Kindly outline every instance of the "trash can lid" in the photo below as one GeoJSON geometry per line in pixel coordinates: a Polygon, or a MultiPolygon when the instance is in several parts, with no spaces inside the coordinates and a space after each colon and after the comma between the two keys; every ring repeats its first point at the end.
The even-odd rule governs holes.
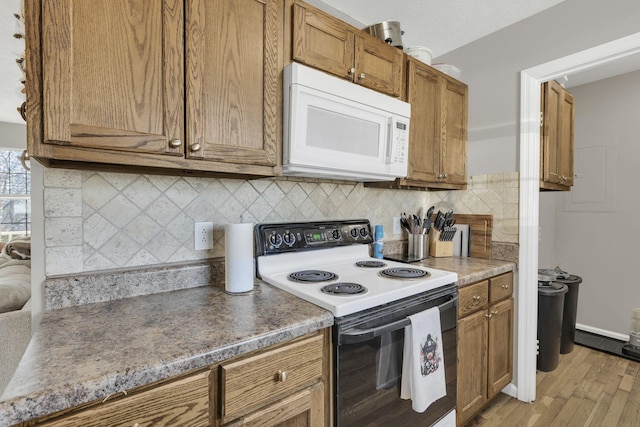
{"type": "Polygon", "coordinates": [[[571,275],[570,274],[564,271],[557,267],[553,269],[539,269],[537,273],[549,276],[553,276],[555,278],[560,278],[562,279],[567,278],[571,275]]]}
{"type": "Polygon", "coordinates": [[[555,279],[556,281],[570,286],[573,285],[577,285],[581,283],[583,279],[579,276],[573,275],[568,275],[568,277],[564,278],[559,277],[555,279]]]}
{"type": "Polygon", "coordinates": [[[556,282],[538,282],[538,294],[544,296],[551,296],[564,294],[568,292],[568,289],[567,285],[556,282]]]}

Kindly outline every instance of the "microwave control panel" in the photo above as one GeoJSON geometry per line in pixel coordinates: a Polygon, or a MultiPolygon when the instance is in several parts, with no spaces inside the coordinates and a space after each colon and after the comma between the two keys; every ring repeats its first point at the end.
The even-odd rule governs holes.
{"type": "Polygon", "coordinates": [[[396,119],[394,119],[392,132],[392,150],[390,158],[390,163],[406,163],[408,154],[409,126],[408,122],[396,119]]]}

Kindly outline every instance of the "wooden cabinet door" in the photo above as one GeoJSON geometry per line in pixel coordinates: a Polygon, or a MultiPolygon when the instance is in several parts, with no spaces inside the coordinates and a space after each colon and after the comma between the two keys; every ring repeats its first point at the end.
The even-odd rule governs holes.
{"type": "Polygon", "coordinates": [[[487,373],[488,377],[488,399],[492,398],[511,382],[513,370],[513,322],[514,300],[511,298],[491,306],[489,310],[488,363],[487,373]]]}
{"type": "Polygon", "coordinates": [[[58,427],[68,427],[139,426],[177,426],[204,427],[211,425],[211,415],[209,397],[209,371],[196,374],[134,394],[118,400],[111,401],[50,421],[36,424],[39,426],[58,427]]]}
{"type": "Polygon", "coordinates": [[[479,410],[483,407],[487,399],[487,353],[488,321],[486,310],[482,310],[459,320],[457,325],[458,341],[457,388],[457,413],[458,425],[462,425],[479,410]]]}
{"type": "Polygon", "coordinates": [[[50,157],[46,144],[124,152],[183,155],[183,126],[184,118],[183,95],[183,0],[177,0],[61,0],[42,2],[41,42],[42,60],[42,143],[33,147],[32,156],[50,157]]]}
{"type": "Polygon", "coordinates": [[[435,182],[440,168],[440,118],[438,105],[440,101],[438,79],[438,75],[432,68],[415,61],[410,60],[407,64],[408,68],[407,79],[407,94],[408,101],[411,105],[411,115],[408,169],[408,179],[427,182],[435,182]]]}
{"type": "Polygon", "coordinates": [[[553,184],[549,189],[563,189],[568,190],[573,183],[574,140],[573,136],[574,118],[574,98],[568,91],[555,81],[543,83],[541,96],[542,106],[541,153],[541,181],[545,184],[553,184]]]}
{"type": "Polygon", "coordinates": [[[304,7],[299,4],[293,4],[293,60],[349,80],[353,80],[354,68],[354,33],[350,26],[329,15],[310,7],[304,7]]]}
{"type": "Polygon", "coordinates": [[[283,61],[282,54],[283,0],[253,0],[219,1],[194,0],[186,3],[186,84],[187,156],[192,159],[199,159],[243,165],[255,165],[276,166],[278,159],[281,119],[280,108],[281,90],[280,71],[283,61]]]}
{"type": "Polygon", "coordinates": [[[558,139],[558,161],[560,172],[560,178],[562,185],[572,186],[574,182],[574,98],[567,90],[563,88],[562,97],[560,101],[559,110],[558,139]]]}
{"type": "Polygon", "coordinates": [[[355,41],[355,82],[364,86],[395,97],[400,97],[402,93],[403,77],[403,55],[402,50],[390,45],[383,43],[377,38],[366,33],[356,34],[355,41]]]}
{"type": "Polygon", "coordinates": [[[421,181],[426,186],[434,188],[465,188],[467,180],[466,168],[468,139],[467,132],[468,90],[464,83],[446,77],[431,67],[409,57],[407,64],[407,98],[412,107],[411,116],[408,175],[408,180],[418,185],[421,181]]]}
{"type": "Polygon", "coordinates": [[[467,179],[466,169],[468,138],[467,132],[468,102],[468,91],[466,85],[456,80],[448,78],[442,78],[442,99],[441,103],[442,109],[441,115],[443,124],[440,155],[441,169],[446,183],[466,185],[467,179]]]}
{"type": "Polygon", "coordinates": [[[279,401],[240,419],[225,426],[229,427],[252,426],[259,427],[269,427],[273,426],[292,427],[320,427],[324,425],[324,393],[322,383],[318,383],[310,387],[285,398],[279,401]]]}

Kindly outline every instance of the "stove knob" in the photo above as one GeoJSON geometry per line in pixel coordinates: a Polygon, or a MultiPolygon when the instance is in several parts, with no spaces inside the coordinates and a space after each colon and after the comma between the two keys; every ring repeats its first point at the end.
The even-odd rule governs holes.
{"type": "Polygon", "coordinates": [[[367,228],[365,227],[361,227],[359,231],[360,236],[364,238],[367,237],[368,233],[367,228]]]}
{"type": "Polygon", "coordinates": [[[288,232],[284,234],[282,238],[285,243],[289,246],[291,246],[295,243],[296,239],[294,235],[292,233],[288,232]]]}
{"type": "Polygon", "coordinates": [[[339,230],[335,229],[337,230],[333,230],[332,235],[333,240],[339,240],[340,238],[340,234],[339,230]]]}
{"type": "Polygon", "coordinates": [[[282,244],[282,236],[278,234],[273,234],[269,236],[269,241],[273,246],[277,248],[278,247],[282,244]]]}
{"type": "Polygon", "coordinates": [[[358,233],[358,229],[356,228],[351,228],[350,230],[350,234],[353,239],[357,239],[359,237],[358,233]]]}

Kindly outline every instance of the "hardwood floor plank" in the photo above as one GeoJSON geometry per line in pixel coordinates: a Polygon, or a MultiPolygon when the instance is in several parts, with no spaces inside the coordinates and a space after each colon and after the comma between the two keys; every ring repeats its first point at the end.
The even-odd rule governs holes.
{"type": "Polygon", "coordinates": [[[580,404],[580,405],[574,414],[572,418],[566,425],[566,427],[584,427],[586,424],[589,416],[596,404],[596,402],[590,399],[582,398],[580,404]]]}
{"type": "Polygon", "coordinates": [[[542,427],[587,427],[635,427],[640,426],[640,363],[577,345],[571,353],[560,356],[559,368],[550,372],[538,372],[536,376],[537,398],[535,402],[525,403],[504,394],[498,396],[467,426],[484,427],[512,427],[517,426],[542,427]]]}

